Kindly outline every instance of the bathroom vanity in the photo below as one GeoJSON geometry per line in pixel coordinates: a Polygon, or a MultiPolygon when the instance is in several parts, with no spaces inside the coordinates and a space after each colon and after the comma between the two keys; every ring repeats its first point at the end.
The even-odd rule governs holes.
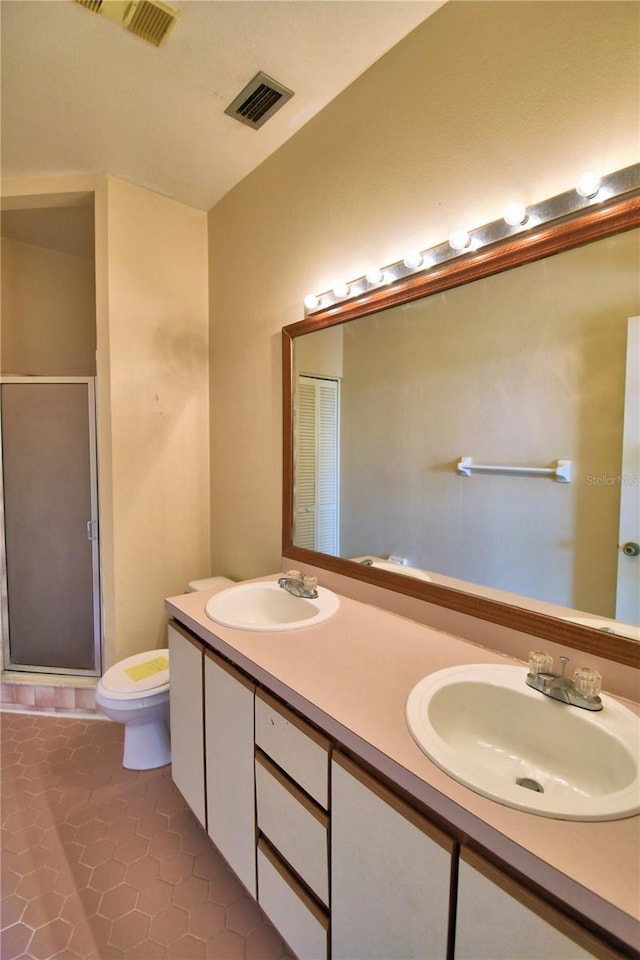
{"type": "Polygon", "coordinates": [[[298,957],[340,960],[436,958],[443,960],[570,960],[587,957],[640,957],[639,817],[597,822],[558,820],[522,812],[479,795],[445,774],[415,745],[404,718],[408,693],[427,674],[456,665],[514,663],[500,654],[344,596],[337,614],[313,626],[280,632],[257,632],[220,626],[206,617],[205,606],[212,590],[169,598],[173,778],[192,810],[234,870],[298,957]]]}

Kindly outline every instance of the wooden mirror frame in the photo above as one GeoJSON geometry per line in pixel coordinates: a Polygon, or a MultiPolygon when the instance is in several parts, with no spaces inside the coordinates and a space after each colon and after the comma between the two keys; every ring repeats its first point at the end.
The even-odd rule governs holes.
{"type": "Polygon", "coordinates": [[[640,223],[640,196],[636,192],[594,206],[574,217],[528,231],[437,266],[423,273],[371,291],[355,299],[318,311],[313,315],[282,329],[283,395],[283,531],[282,552],[284,557],[385,588],[522,632],[637,668],[640,664],[640,643],[632,639],[606,633],[532,610],[421,580],[357,564],[352,561],[295,546],[293,542],[294,443],[293,432],[293,342],[297,337],[403,304],[638,227],[640,223]]]}

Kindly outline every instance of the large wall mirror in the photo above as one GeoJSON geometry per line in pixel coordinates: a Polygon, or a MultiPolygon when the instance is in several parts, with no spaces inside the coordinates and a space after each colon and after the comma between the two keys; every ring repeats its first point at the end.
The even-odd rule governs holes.
{"type": "Polygon", "coordinates": [[[331,570],[627,664],[640,664],[640,557],[633,555],[633,544],[639,539],[638,380],[640,373],[640,198],[635,191],[539,229],[531,229],[347,301],[334,304],[283,330],[285,450],[283,552],[287,558],[331,570]]]}

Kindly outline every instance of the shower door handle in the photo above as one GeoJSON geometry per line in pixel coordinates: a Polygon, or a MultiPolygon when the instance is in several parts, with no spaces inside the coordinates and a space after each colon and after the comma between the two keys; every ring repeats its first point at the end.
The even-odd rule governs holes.
{"type": "Polygon", "coordinates": [[[87,536],[87,540],[92,541],[97,540],[97,520],[91,520],[87,521],[86,530],[87,536]]]}

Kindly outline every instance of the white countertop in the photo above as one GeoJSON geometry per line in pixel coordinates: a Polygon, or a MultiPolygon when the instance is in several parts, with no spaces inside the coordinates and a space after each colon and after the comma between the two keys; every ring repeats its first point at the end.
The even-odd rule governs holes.
{"type": "Polygon", "coordinates": [[[165,602],[168,611],[212,648],[221,653],[359,757],[448,822],[459,835],[465,835],[529,879],[636,950],[640,942],[640,817],[604,822],[562,821],[522,812],[476,794],[441,771],[417,746],[407,728],[404,712],[407,695],[422,677],[442,668],[469,663],[514,663],[508,657],[371,606],[341,596],[340,610],[330,620],[304,629],[279,633],[245,632],[217,625],[204,614],[205,603],[215,590],[172,597],[165,602]]]}

